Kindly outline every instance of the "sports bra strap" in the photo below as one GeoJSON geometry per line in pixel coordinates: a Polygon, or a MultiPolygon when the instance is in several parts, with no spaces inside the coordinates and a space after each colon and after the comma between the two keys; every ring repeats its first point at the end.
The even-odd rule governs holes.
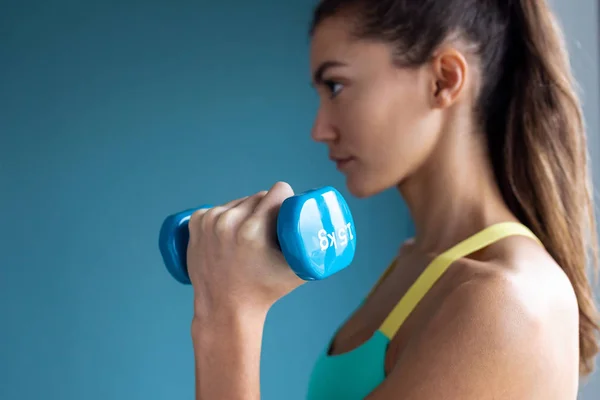
{"type": "Polygon", "coordinates": [[[512,235],[520,235],[529,237],[541,244],[538,238],[527,227],[522,224],[513,222],[506,222],[493,225],[479,232],[454,246],[438,256],[428,265],[387,317],[379,329],[390,341],[395,335],[400,327],[420,301],[448,268],[454,262],[495,242],[512,235]]]}

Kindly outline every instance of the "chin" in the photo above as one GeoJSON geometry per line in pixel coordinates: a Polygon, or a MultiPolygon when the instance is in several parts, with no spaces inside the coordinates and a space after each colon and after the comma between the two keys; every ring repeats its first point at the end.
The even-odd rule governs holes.
{"type": "Polygon", "coordinates": [[[360,179],[353,179],[349,177],[346,184],[348,191],[355,197],[362,199],[374,196],[386,190],[388,187],[380,187],[367,179],[364,178],[360,179]]]}

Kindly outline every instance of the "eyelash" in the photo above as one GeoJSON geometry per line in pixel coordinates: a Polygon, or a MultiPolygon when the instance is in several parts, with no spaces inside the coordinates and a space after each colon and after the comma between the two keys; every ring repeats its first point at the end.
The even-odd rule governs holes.
{"type": "Polygon", "coordinates": [[[330,91],[331,93],[331,98],[333,98],[340,94],[341,89],[342,91],[343,85],[340,83],[336,82],[332,80],[324,80],[323,83],[330,91]],[[335,89],[335,85],[338,85],[342,87],[336,92],[334,92],[335,89]]]}

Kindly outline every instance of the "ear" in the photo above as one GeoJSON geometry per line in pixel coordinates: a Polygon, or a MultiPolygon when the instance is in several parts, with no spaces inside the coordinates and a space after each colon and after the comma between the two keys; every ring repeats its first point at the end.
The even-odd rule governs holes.
{"type": "Polygon", "coordinates": [[[434,56],[432,60],[432,73],[433,71],[431,96],[433,106],[440,108],[445,108],[449,107],[455,103],[464,90],[468,69],[468,64],[463,54],[452,48],[439,50],[434,56]]]}

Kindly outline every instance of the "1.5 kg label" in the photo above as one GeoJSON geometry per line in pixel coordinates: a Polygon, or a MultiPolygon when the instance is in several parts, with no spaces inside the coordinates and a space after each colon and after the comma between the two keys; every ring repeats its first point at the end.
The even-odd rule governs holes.
{"type": "Polygon", "coordinates": [[[354,236],[352,232],[351,223],[348,224],[340,228],[336,231],[332,232],[328,232],[324,229],[319,230],[318,235],[319,242],[321,250],[325,251],[330,248],[333,247],[337,249],[338,245],[341,246],[345,246],[348,244],[348,240],[354,240],[354,236]]]}

